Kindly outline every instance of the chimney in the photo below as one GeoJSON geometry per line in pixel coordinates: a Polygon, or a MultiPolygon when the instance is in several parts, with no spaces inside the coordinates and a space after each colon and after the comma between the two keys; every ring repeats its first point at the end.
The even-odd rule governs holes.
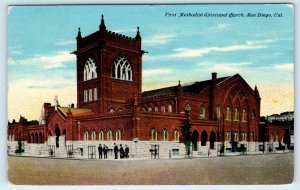
{"type": "Polygon", "coordinates": [[[212,81],[216,81],[217,75],[216,71],[215,73],[214,71],[212,74],[212,81]]]}
{"type": "Polygon", "coordinates": [[[210,117],[209,115],[210,120],[215,120],[216,118],[216,113],[215,109],[216,111],[215,94],[216,87],[217,73],[215,72],[212,73],[212,78],[210,88],[210,96],[209,100],[210,99],[209,109],[210,117]]]}

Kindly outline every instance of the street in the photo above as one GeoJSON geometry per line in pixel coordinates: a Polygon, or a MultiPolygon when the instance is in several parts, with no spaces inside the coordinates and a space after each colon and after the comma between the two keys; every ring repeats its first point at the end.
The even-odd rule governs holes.
{"type": "Polygon", "coordinates": [[[131,159],[127,160],[82,160],[43,158],[22,157],[8,156],[9,169],[8,172],[9,181],[14,184],[19,184],[58,185],[62,184],[67,185],[115,185],[172,184],[180,184],[184,185],[193,184],[285,184],[292,183],[294,174],[294,153],[283,153],[279,154],[257,155],[234,156],[185,159],[141,159],[135,160],[131,159]]]}

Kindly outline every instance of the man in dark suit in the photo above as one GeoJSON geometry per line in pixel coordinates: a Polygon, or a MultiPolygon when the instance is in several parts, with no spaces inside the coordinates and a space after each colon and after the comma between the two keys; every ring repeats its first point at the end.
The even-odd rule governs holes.
{"type": "Polygon", "coordinates": [[[108,148],[105,144],[104,146],[104,159],[107,159],[107,156],[108,148]]]}
{"type": "Polygon", "coordinates": [[[125,156],[125,153],[123,148],[121,143],[120,146],[120,151],[119,149],[120,153],[120,157],[122,160],[125,156]]]}
{"type": "Polygon", "coordinates": [[[128,158],[129,158],[129,148],[126,144],[125,146],[125,157],[128,158]]]}
{"type": "Polygon", "coordinates": [[[100,143],[98,147],[99,159],[102,159],[102,152],[103,148],[102,147],[100,143]]]}
{"type": "Polygon", "coordinates": [[[117,147],[116,143],[114,143],[114,149],[115,159],[118,159],[118,145],[117,147]]]}

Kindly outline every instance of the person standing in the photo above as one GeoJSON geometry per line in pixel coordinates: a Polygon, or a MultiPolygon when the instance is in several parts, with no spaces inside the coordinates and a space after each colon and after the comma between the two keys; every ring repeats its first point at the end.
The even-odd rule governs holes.
{"type": "Polygon", "coordinates": [[[104,159],[107,159],[107,154],[108,148],[105,144],[103,147],[104,157],[104,159]]]}
{"type": "Polygon", "coordinates": [[[120,153],[120,157],[122,160],[125,156],[125,153],[123,148],[121,143],[120,146],[120,151],[119,149],[120,153]]]}
{"type": "Polygon", "coordinates": [[[118,159],[118,145],[117,147],[116,143],[114,143],[114,149],[115,159],[118,159]]]}
{"type": "Polygon", "coordinates": [[[102,153],[103,149],[101,145],[100,143],[98,147],[99,159],[102,159],[102,153]]]}
{"type": "Polygon", "coordinates": [[[126,144],[125,146],[125,157],[128,158],[129,158],[129,148],[126,144]]]}

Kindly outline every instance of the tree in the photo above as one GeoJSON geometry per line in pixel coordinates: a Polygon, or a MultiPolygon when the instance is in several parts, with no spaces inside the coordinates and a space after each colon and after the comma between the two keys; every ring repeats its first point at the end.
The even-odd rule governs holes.
{"type": "Polygon", "coordinates": [[[184,120],[183,125],[181,129],[182,135],[182,140],[185,145],[187,155],[188,155],[189,158],[191,153],[190,151],[191,141],[191,134],[190,127],[191,129],[190,118],[190,110],[185,110],[185,115],[186,119],[184,120]]]}

